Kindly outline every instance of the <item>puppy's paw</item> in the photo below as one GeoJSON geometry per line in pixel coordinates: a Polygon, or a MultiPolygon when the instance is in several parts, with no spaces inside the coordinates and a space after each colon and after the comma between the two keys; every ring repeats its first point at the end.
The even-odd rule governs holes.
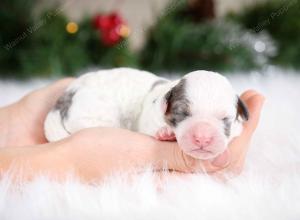
{"type": "Polygon", "coordinates": [[[157,132],[155,136],[155,138],[161,141],[176,141],[176,137],[173,131],[170,127],[165,126],[165,127],[160,128],[157,132]]]}

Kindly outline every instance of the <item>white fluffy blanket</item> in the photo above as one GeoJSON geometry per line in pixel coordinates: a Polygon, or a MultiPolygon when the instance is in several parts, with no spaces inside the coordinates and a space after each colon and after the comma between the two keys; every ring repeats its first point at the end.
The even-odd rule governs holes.
{"type": "MultiPolygon", "coordinates": [[[[300,219],[300,100],[300,76],[290,71],[269,68],[263,73],[239,74],[230,76],[230,78],[239,91],[249,88],[257,89],[266,96],[266,103],[263,113],[261,122],[253,140],[244,172],[240,176],[230,180],[226,184],[218,182],[205,175],[194,175],[181,179],[170,179],[163,184],[161,190],[157,191],[156,185],[150,172],[138,177],[130,184],[123,182],[121,178],[115,177],[97,186],[86,185],[72,179],[65,183],[58,183],[42,177],[21,186],[16,189],[12,188],[7,177],[0,181],[0,220],[13,219],[34,219],[38,220],[45,219],[173,219],[229,219],[233,220],[250,219],[282,219],[287,220],[300,219]]],[[[26,92],[47,83],[39,80],[24,83],[0,81],[0,106],[8,103],[18,98],[26,92]]]]}

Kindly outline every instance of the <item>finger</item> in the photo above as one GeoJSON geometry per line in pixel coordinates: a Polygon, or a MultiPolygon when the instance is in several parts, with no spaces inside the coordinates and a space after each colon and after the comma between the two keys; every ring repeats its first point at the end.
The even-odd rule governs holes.
{"type": "Polygon", "coordinates": [[[56,95],[61,94],[64,90],[74,79],[75,78],[68,77],[70,78],[65,78],[57,81],[49,85],[42,89],[43,92],[49,94],[47,95],[53,94],[51,95],[56,95]]]}
{"type": "Polygon", "coordinates": [[[45,87],[38,91],[39,93],[39,97],[45,101],[46,103],[47,101],[47,106],[53,106],[57,100],[62,94],[66,88],[74,79],[75,78],[66,78],[57,81],[45,87]]]}
{"type": "Polygon", "coordinates": [[[248,121],[244,122],[242,134],[232,140],[229,145],[229,150],[232,155],[233,155],[232,159],[235,160],[239,158],[244,158],[248,149],[250,140],[252,135],[256,128],[257,127],[260,116],[261,111],[264,101],[265,100],[263,96],[257,93],[248,98],[246,103],[248,107],[250,113],[250,117],[248,121]]]}
{"type": "Polygon", "coordinates": [[[253,95],[246,100],[246,104],[248,107],[250,117],[249,120],[244,123],[244,127],[243,131],[249,134],[252,134],[256,128],[257,127],[260,116],[261,111],[265,100],[265,98],[261,95],[257,93],[253,95]]]}
{"type": "MultiPolygon", "coordinates": [[[[208,172],[211,170],[211,166],[209,162],[210,161],[204,161],[197,159],[194,158],[186,154],[181,150],[177,144],[173,144],[171,153],[164,154],[167,159],[169,169],[174,170],[181,172],[187,173],[196,172],[208,172]]],[[[168,150],[167,146],[163,148],[162,149],[168,150]]]]}
{"type": "Polygon", "coordinates": [[[225,151],[214,159],[211,164],[218,169],[219,168],[224,168],[228,166],[230,162],[230,154],[228,149],[225,150],[225,151]]]}
{"type": "Polygon", "coordinates": [[[204,171],[208,173],[213,173],[222,170],[226,168],[230,165],[231,161],[231,152],[227,148],[223,153],[219,155],[215,158],[212,160],[205,160],[201,161],[202,171],[204,171]]]}
{"type": "Polygon", "coordinates": [[[196,172],[211,173],[222,170],[230,165],[231,159],[230,153],[227,149],[225,152],[213,159],[213,161],[209,160],[203,160],[192,158],[192,157],[185,154],[183,152],[181,153],[180,162],[176,162],[180,165],[180,169],[182,172],[182,170],[186,172],[196,172]]]}
{"type": "Polygon", "coordinates": [[[249,89],[251,90],[248,90],[242,93],[240,97],[245,103],[250,97],[251,97],[257,94],[259,94],[257,91],[253,90],[249,89]]]}
{"type": "MultiPolygon", "coordinates": [[[[249,109],[251,120],[250,118],[248,122],[246,122],[246,126],[250,127],[251,129],[245,129],[243,130],[247,130],[248,140],[250,137],[250,133],[252,134],[256,127],[259,119],[259,115],[264,99],[264,97],[254,90],[248,90],[241,95],[241,99],[246,103],[249,109]]],[[[219,170],[221,170],[229,166],[231,162],[231,154],[236,151],[236,149],[232,149],[232,146],[237,146],[240,144],[234,144],[234,141],[238,141],[234,139],[232,145],[231,143],[231,148],[227,150],[223,153],[217,157],[211,162],[204,162],[202,163],[203,167],[208,171],[206,172],[215,172],[219,170]]],[[[245,149],[243,149],[246,153],[246,147],[245,145],[245,149]]],[[[242,149],[238,149],[240,150],[242,151],[242,149]]],[[[238,147],[241,148],[241,146],[238,147]]]]}

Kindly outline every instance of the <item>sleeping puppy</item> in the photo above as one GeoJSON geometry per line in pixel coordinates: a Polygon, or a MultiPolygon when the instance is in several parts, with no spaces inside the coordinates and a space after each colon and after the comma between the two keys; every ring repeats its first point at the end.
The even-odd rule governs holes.
{"type": "Polygon", "coordinates": [[[50,141],[57,141],[85,128],[101,126],[108,127],[117,127],[139,132],[150,135],[162,141],[177,141],[179,145],[186,154],[199,159],[212,159],[225,151],[229,141],[241,132],[241,122],[249,119],[247,108],[237,95],[228,80],[219,74],[207,71],[196,71],[186,74],[183,78],[173,81],[158,77],[148,72],[125,68],[117,68],[110,70],[103,70],[83,75],[70,84],[64,93],[58,100],[55,106],[48,114],[45,123],[45,136],[50,141]]]}

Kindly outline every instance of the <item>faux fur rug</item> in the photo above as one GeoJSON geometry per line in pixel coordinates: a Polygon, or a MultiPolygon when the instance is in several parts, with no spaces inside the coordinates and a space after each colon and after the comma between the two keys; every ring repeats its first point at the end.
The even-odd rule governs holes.
{"type": "MultiPolygon", "coordinates": [[[[229,76],[235,87],[240,91],[249,88],[253,88],[263,93],[267,98],[261,122],[252,143],[244,171],[240,176],[230,180],[226,183],[220,183],[205,175],[191,175],[184,178],[171,178],[164,182],[158,191],[152,174],[148,172],[135,178],[130,184],[124,182],[118,175],[96,186],[86,185],[72,179],[64,183],[53,182],[43,176],[30,183],[24,184],[16,189],[11,186],[8,178],[0,179],[0,220],[31,219],[37,220],[46,219],[151,219],[228,219],[232,220],[251,219],[273,219],[296,220],[300,219],[300,91],[300,75],[291,71],[269,68],[261,73],[238,74],[229,76]]],[[[41,86],[48,82],[37,80],[23,83],[0,81],[0,91],[6,91],[0,93],[0,106],[11,102],[34,88],[41,86]]]]}

